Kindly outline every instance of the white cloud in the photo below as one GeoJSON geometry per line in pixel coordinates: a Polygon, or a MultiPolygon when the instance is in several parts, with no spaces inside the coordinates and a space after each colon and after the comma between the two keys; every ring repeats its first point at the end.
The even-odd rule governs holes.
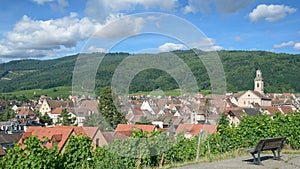
{"type": "Polygon", "coordinates": [[[238,42],[242,42],[243,40],[241,37],[237,36],[238,37],[234,37],[234,41],[238,42]]]}
{"type": "Polygon", "coordinates": [[[234,13],[240,9],[253,2],[253,0],[238,0],[240,1],[234,0],[209,0],[211,1],[203,0],[189,0],[187,5],[183,8],[183,12],[185,13],[208,12],[211,10],[211,6],[214,5],[216,6],[218,10],[224,13],[234,13]]]}
{"type": "Polygon", "coordinates": [[[33,2],[37,3],[39,5],[49,4],[53,10],[61,12],[64,12],[64,8],[69,5],[68,4],[67,0],[33,0],[33,2]]]}
{"type": "Polygon", "coordinates": [[[40,5],[42,5],[46,3],[53,2],[56,0],[33,0],[33,2],[35,2],[40,5]]]}
{"type": "Polygon", "coordinates": [[[284,18],[288,14],[290,14],[296,12],[296,10],[298,9],[287,6],[281,5],[272,5],[274,4],[269,5],[261,4],[262,5],[258,5],[249,15],[250,18],[252,22],[256,22],[262,19],[264,19],[269,22],[274,22],[284,18]]]}
{"type": "Polygon", "coordinates": [[[223,47],[221,46],[216,45],[214,46],[209,47],[205,48],[203,48],[200,50],[207,51],[219,51],[223,49],[223,47]]]}
{"type": "Polygon", "coordinates": [[[198,48],[200,49],[204,47],[206,48],[207,47],[213,46],[215,44],[215,40],[212,38],[202,38],[202,40],[198,42],[196,42],[189,44],[190,46],[194,48],[198,48]]]}
{"type": "Polygon", "coordinates": [[[294,46],[295,51],[296,50],[300,50],[300,43],[295,43],[294,46]]]}
{"type": "Polygon", "coordinates": [[[89,52],[94,52],[105,53],[108,51],[106,49],[102,48],[98,48],[94,46],[90,46],[88,49],[89,52]]]}
{"type": "Polygon", "coordinates": [[[160,48],[157,48],[161,51],[171,51],[178,50],[187,49],[185,45],[181,44],[170,43],[166,43],[164,44],[158,47],[160,48]]]}
{"type": "MultiPolygon", "coordinates": [[[[94,36],[102,38],[117,38],[135,35],[139,33],[143,26],[144,20],[141,18],[130,16],[124,16],[110,17],[104,25],[96,21],[86,17],[79,19],[76,13],[71,13],[70,15],[62,18],[49,20],[34,20],[27,16],[23,16],[21,20],[16,23],[13,30],[4,34],[4,38],[0,42],[0,55],[14,57],[14,56],[21,57],[34,57],[53,56],[60,52],[64,52],[72,50],[77,47],[77,43],[94,36]]],[[[89,49],[103,52],[103,49],[91,48],[89,49]]]]}
{"type": "Polygon", "coordinates": [[[189,44],[192,48],[197,48],[204,51],[218,51],[223,49],[223,47],[218,45],[216,45],[216,43],[215,39],[211,38],[204,38],[199,42],[197,42],[189,44]]]}
{"type": "Polygon", "coordinates": [[[215,45],[215,40],[211,38],[203,38],[202,41],[198,42],[193,42],[195,43],[188,44],[188,46],[182,45],[184,44],[167,43],[164,44],[158,47],[160,48],[157,48],[161,51],[168,51],[179,50],[191,48],[196,48],[205,51],[218,51],[223,49],[223,47],[218,45],[215,45]]]}
{"type": "Polygon", "coordinates": [[[284,42],[280,44],[277,44],[273,45],[273,48],[283,48],[289,46],[293,46],[295,43],[292,41],[288,41],[290,42],[284,42]]]}
{"type": "Polygon", "coordinates": [[[57,3],[58,4],[53,4],[51,5],[52,9],[57,10],[63,12],[65,7],[68,6],[68,2],[65,0],[58,0],[57,3]]]}
{"type": "Polygon", "coordinates": [[[91,36],[98,30],[101,28],[101,25],[87,18],[78,19],[76,13],[71,13],[70,16],[53,20],[32,20],[29,16],[24,16],[20,21],[16,23],[13,30],[9,32],[5,33],[5,37],[0,43],[0,55],[16,55],[30,57],[30,56],[45,55],[51,54],[55,51],[67,50],[69,48],[75,47],[78,41],[83,40],[91,36]]]}
{"type": "Polygon", "coordinates": [[[104,23],[111,14],[116,14],[124,12],[129,12],[135,10],[137,6],[141,6],[147,9],[159,8],[161,10],[166,11],[170,11],[174,10],[177,4],[177,0],[126,0],[88,0],[87,3],[86,8],[85,10],[88,15],[101,22],[104,23]]]}
{"type": "Polygon", "coordinates": [[[103,26],[96,34],[96,36],[104,38],[115,38],[131,36],[138,34],[142,28],[143,27],[144,19],[139,17],[129,16],[111,16],[107,22],[107,23],[103,25],[103,26]]]}

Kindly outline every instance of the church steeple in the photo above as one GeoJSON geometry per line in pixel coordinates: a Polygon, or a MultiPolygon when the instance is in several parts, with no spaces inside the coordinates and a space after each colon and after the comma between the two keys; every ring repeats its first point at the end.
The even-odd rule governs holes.
{"type": "Polygon", "coordinates": [[[261,70],[258,69],[256,72],[256,76],[254,80],[254,91],[261,92],[259,93],[264,94],[264,84],[262,76],[262,74],[261,70]]]}

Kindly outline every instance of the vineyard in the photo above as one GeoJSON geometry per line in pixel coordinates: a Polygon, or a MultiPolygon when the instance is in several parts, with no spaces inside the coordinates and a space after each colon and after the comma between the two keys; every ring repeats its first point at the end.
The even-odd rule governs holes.
{"type": "MultiPolygon", "coordinates": [[[[57,148],[48,149],[44,147],[37,137],[32,136],[24,142],[26,146],[25,151],[19,146],[10,149],[5,157],[3,157],[1,162],[2,168],[67,168],[125,168],[147,168],[160,167],[180,162],[192,161],[196,159],[198,136],[190,139],[186,138],[181,134],[174,137],[165,133],[159,132],[148,133],[143,131],[133,131],[133,136],[129,139],[122,141],[117,140],[112,144],[102,147],[96,147],[91,146],[91,140],[85,136],[71,137],[65,150],[63,153],[59,153],[57,148]]],[[[252,116],[245,116],[238,127],[234,127],[229,125],[225,115],[220,119],[216,134],[209,135],[203,140],[200,150],[200,159],[214,154],[219,154],[247,147],[253,147],[259,139],[270,137],[287,136],[285,147],[291,149],[300,149],[300,112],[295,112],[287,115],[282,115],[278,113],[272,118],[266,115],[252,116]]]]}

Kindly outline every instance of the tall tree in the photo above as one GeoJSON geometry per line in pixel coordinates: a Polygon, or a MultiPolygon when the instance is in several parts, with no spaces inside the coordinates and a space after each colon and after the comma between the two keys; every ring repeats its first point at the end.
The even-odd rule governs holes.
{"type": "Polygon", "coordinates": [[[0,121],[7,121],[15,117],[16,116],[14,111],[9,107],[7,107],[4,113],[0,113],[0,121]]]}
{"type": "Polygon", "coordinates": [[[106,121],[102,115],[97,113],[98,114],[93,114],[90,116],[85,118],[84,123],[83,125],[86,126],[100,127],[98,128],[102,131],[112,131],[113,129],[110,124],[106,122],[106,121]]]}
{"type": "Polygon", "coordinates": [[[40,116],[40,123],[44,124],[47,123],[49,125],[51,125],[53,122],[51,118],[48,114],[49,113],[46,113],[42,116],[40,116]]]}
{"type": "Polygon", "coordinates": [[[71,117],[71,114],[69,112],[68,113],[66,109],[63,109],[61,113],[58,117],[57,125],[58,124],[60,124],[64,126],[69,126],[74,125],[75,121],[76,121],[76,117],[71,117]]]}
{"type": "MultiPolygon", "coordinates": [[[[99,106],[100,112],[103,116],[107,123],[112,125],[113,128],[115,128],[118,124],[126,122],[124,114],[123,114],[117,110],[113,101],[112,95],[112,91],[110,87],[105,87],[101,89],[100,95],[99,106]]],[[[115,103],[117,104],[118,107],[119,105],[119,103],[115,103]]]]}

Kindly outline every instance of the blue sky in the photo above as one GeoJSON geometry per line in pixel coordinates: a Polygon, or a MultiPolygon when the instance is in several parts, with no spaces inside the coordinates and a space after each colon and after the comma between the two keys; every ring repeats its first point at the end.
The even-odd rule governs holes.
{"type": "Polygon", "coordinates": [[[0,62],[6,62],[11,60],[31,58],[40,59],[56,58],[81,52],[128,52],[132,53],[147,52],[161,52],[179,49],[198,48],[208,51],[229,50],[261,50],[296,54],[300,53],[300,1],[296,0],[279,1],[275,0],[270,1],[248,0],[152,0],[77,0],[73,1],[67,0],[0,0],[0,62]]]}

